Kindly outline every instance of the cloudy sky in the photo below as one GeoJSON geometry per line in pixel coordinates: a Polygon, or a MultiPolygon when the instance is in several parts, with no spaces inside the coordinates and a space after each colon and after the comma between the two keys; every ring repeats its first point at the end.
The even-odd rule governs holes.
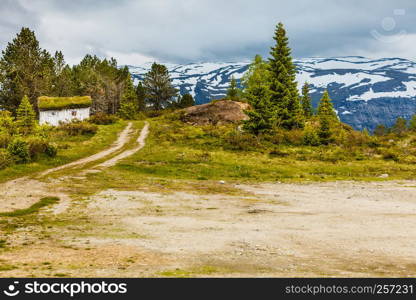
{"type": "Polygon", "coordinates": [[[130,64],[134,65],[153,60],[164,62],[181,63],[207,61],[237,61],[250,59],[256,54],[267,55],[269,48],[272,44],[272,37],[275,24],[280,21],[284,23],[288,32],[294,56],[298,58],[314,56],[328,57],[333,56],[360,55],[368,57],[400,57],[416,60],[416,0],[374,0],[370,1],[344,0],[150,0],[0,0],[0,49],[4,49],[7,44],[23,26],[29,27],[35,31],[42,47],[52,52],[62,49],[68,63],[77,63],[86,53],[95,54],[101,57],[114,57],[122,64],[130,64]]]}

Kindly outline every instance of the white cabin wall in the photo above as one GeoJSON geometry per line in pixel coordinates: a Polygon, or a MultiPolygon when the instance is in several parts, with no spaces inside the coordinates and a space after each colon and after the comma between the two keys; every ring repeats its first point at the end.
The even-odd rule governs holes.
{"type": "Polygon", "coordinates": [[[69,122],[75,119],[82,120],[86,119],[90,117],[90,108],[79,108],[75,109],[70,109],[54,110],[40,111],[39,116],[39,124],[48,124],[53,126],[57,126],[61,122],[69,122]],[[76,112],[76,115],[74,117],[73,112],[76,112]]]}

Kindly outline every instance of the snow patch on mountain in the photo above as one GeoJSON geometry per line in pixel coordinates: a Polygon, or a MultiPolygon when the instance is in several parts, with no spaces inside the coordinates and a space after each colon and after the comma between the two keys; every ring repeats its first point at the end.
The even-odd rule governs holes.
{"type": "MultiPolygon", "coordinates": [[[[410,118],[416,111],[416,62],[400,58],[371,59],[357,56],[326,58],[316,57],[293,60],[298,70],[297,78],[299,90],[305,81],[310,84],[313,103],[316,106],[324,90],[328,89],[336,109],[339,113],[340,119],[358,129],[372,129],[378,124],[382,123],[388,126],[392,125],[397,117],[410,118]]],[[[249,67],[249,62],[209,63],[194,63],[182,65],[176,64],[165,64],[170,72],[173,84],[179,89],[181,94],[190,93],[196,100],[197,104],[207,103],[212,100],[224,97],[232,76],[238,80],[240,80],[249,67]]],[[[140,66],[128,66],[136,81],[143,79],[143,75],[151,68],[151,62],[140,66]]]]}

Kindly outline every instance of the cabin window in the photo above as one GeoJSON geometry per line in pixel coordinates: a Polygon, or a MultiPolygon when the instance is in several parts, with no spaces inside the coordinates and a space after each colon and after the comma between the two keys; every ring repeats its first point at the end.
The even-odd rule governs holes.
{"type": "Polygon", "coordinates": [[[72,111],[72,116],[76,116],[77,115],[77,111],[72,111]]]}

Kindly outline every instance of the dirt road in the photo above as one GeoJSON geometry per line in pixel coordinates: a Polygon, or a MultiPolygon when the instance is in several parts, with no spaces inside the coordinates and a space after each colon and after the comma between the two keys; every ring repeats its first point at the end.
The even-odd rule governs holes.
{"type": "Polygon", "coordinates": [[[45,172],[40,173],[40,177],[46,176],[47,174],[69,168],[76,167],[81,167],[86,164],[103,158],[121,149],[129,140],[129,135],[133,133],[132,127],[132,123],[130,121],[125,129],[119,134],[118,138],[113,145],[106,149],[100,152],[88,157],[83,158],[78,160],[58,167],[46,170],[45,172]]]}
{"type": "MultiPolygon", "coordinates": [[[[68,203],[69,197],[63,191],[57,190],[54,186],[53,181],[48,183],[44,181],[45,177],[49,174],[67,169],[72,169],[77,168],[81,170],[84,165],[109,157],[107,161],[96,166],[107,167],[114,165],[118,161],[131,155],[140,150],[145,144],[145,140],[148,133],[149,124],[146,122],[137,141],[138,145],[132,149],[126,149],[114,157],[110,156],[121,150],[131,139],[134,135],[135,131],[132,127],[131,121],[120,134],[117,139],[109,148],[90,156],[55,168],[49,169],[37,175],[34,179],[26,177],[16,179],[0,184],[0,212],[6,212],[18,209],[26,208],[38,201],[43,197],[52,196],[58,196],[62,207],[62,203],[68,203]]],[[[79,171],[69,175],[65,175],[66,180],[71,176],[78,176],[79,171]]]]}

